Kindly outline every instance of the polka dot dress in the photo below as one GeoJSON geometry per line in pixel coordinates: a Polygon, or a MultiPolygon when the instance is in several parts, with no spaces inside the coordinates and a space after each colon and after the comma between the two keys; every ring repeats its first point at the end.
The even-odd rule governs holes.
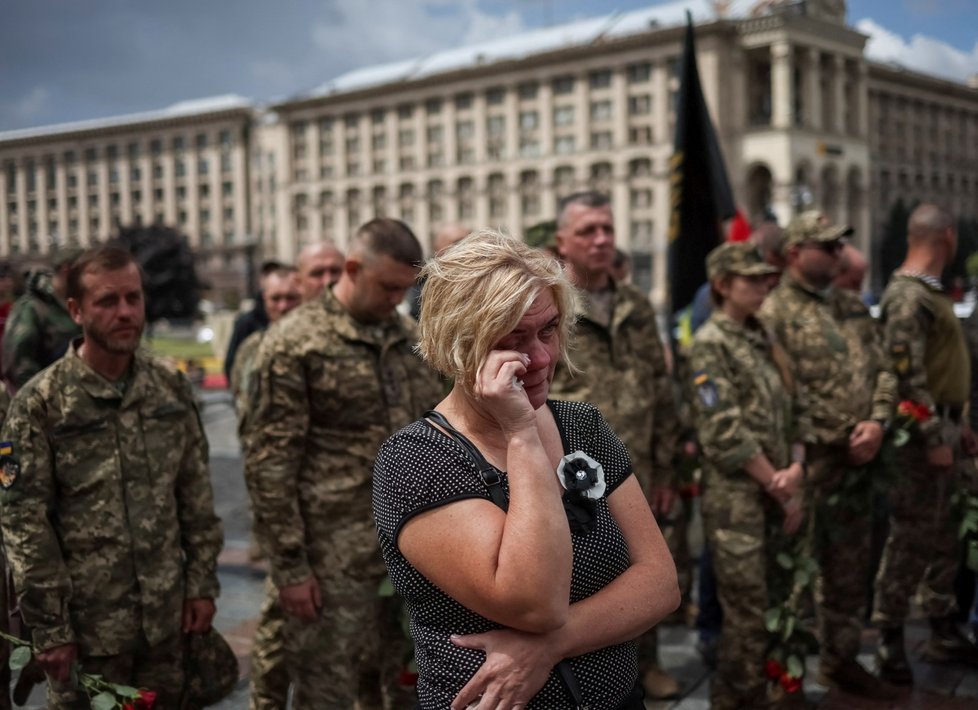
{"type": "MultiPolygon", "coordinates": [[[[412,567],[397,548],[398,533],[412,517],[424,511],[464,499],[479,498],[491,500],[472,460],[456,442],[423,420],[411,424],[392,436],[381,448],[375,464],[373,502],[381,549],[395,588],[409,609],[419,671],[418,695],[423,710],[444,710],[485,660],[482,652],[456,647],[448,638],[453,634],[472,634],[502,628],[453,600],[412,567]]],[[[628,452],[593,406],[577,402],[549,401],[567,453],[582,450],[603,465],[607,484],[606,497],[598,500],[595,527],[586,534],[572,536],[573,562],[570,603],[589,597],[618,577],[630,564],[626,542],[608,510],[606,499],[631,472],[628,452]]],[[[636,643],[627,641],[570,660],[583,695],[592,710],[611,710],[619,705],[637,681],[636,643]]],[[[572,707],[568,693],[555,671],[527,708],[551,710],[572,707]]],[[[508,476],[500,471],[504,491],[509,497],[508,476]]]]}

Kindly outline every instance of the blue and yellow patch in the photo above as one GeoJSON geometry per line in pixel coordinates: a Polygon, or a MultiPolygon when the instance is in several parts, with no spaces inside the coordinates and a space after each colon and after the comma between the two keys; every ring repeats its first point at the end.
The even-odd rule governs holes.
{"type": "Polygon", "coordinates": [[[11,455],[13,452],[13,447],[11,442],[0,442],[0,456],[5,455],[11,455]]]}
{"type": "Polygon", "coordinates": [[[712,408],[716,406],[718,402],[718,394],[716,386],[705,371],[699,371],[694,374],[693,380],[699,400],[705,408],[712,408]]]}

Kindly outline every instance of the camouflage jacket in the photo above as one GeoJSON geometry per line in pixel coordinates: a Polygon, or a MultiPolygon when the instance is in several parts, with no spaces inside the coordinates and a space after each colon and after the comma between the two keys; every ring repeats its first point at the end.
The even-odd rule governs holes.
{"type": "Polygon", "coordinates": [[[574,375],[562,363],[558,365],[550,391],[552,398],[589,402],[597,407],[629,450],[635,475],[647,492],[650,486],[665,487],[674,485],[672,461],[680,430],[672,381],[667,369],[663,345],[657,329],[655,311],[645,295],[630,285],[616,284],[610,326],[606,327],[593,315],[585,293],[582,297],[571,358],[580,371],[574,375]]]}
{"type": "Polygon", "coordinates": [[[249,396],[255,361],[265,331],[264,329],[253,333],[246,337],[237,348],[229,385],[238,419],[238,435],[243,439],[246,435],[250,425],[252,407],[249,396]]]}
{"type": "Polygon", "coordinates": [[[17,389],[21,388],[36,374],[53,363],[65,353],[72,339],[80,335],[81,331],[71,318],[65,305],[55,293],[49,275],[38,272],[29,279],[27,292],[15,302],[6,321],[2,344],[2,370],[4,377],[17,389]]]}
{"type": "MultiPolygon", "coordinates": [[[[894,274],[884,293],[881,302],[881,319],[885,333],[885,341],[897,378],[900,398],[912,400],[930,407],[941,405],[961,406],[968,400],[970,385],[970,363],[967,345],[960,325],[954,313],[952,301],[937,284],[931,285],[918,277],[905,274],[894,274]]],[[[941,422],[937,416],[918,424],[921,432],[932,446],[940,443],[941,422]]]]}
{"type": "Polygon", "coordinates": [[[29,383],[15,396],[1,436],[20,468],[15,481],[7,477],[2,495],[2,531],[24,621],[32,628],[35,648],[44,649],[71,642],[79,642],[83,655],[110,655],[132,650],[142,634],[153,645],[180,632],[183,599],[218,596],[216,564],[223,542],[221,521],[216,517],[207,463],[208,448],[188,381],[142,351],[137,352],[125,393],[88,367],[73,348],[66,356],[29,383]]]}
{"type": "Polygon", "coordinates": [[[696,333],[689,351],[689,375],[685,387],[703,456],[707,483],[721,476],[734,482],[756,485],[743,468],[747,461],[763,452],[776,470],[785,467],[790,461],[790,438],[801,440],[793,422],[793,402],[774,359],[770,339],[758,321],[750,318],[746,325],[741,325],[719,310],[714,310],[709,319],[696,333]]]}
{"type": "Polygon", "coordinates": [[[299,307],[269,328],[259,348],[252,383],[253,430],[249,437],[249,458],[255,469],[247,478],[259,534],[268,541],[273,582],[279,586],[299,583],[314,573],[321,579],[331,574],[384,575],[372,515],[372,474],[374,458],[384,440],[434,406],[442,396],[438,378],[412,350],[416,340],[413,321],[397,314],[385,322],[365,325],[354,320],[328,289],[322,297],[299,307]]]}
{"type": "Polygon", "coordinates": [[[787,353],[792,377],[804,393],[806,412],[814,439],[823,444],[842,446],[847,444],[849,434],[857,422],[871,419],[889,421],[896,397],[896,381],[882,347],[882,334],[879,327],[857,295],[846,290],[831,288],[824,292],[818,292],[804,285],[786,273],[780,284],[767,298],[760,313],[761,319],[787,353]]]}

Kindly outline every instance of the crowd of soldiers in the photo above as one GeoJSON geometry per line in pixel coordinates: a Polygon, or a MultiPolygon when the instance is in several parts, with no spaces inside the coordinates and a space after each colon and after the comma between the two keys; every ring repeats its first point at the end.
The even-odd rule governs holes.
{"type": "MultiPolygon", "coordinates": [[[[648,296],[628,283],[608,199],[593,191],[568,196],[559,206],[554,250],[580,294],[573,357],[576,369],[557,367],[550,396],[595,403],[629,449],[633,468],[677,562],[686,608],[694,608],[687,530],[692,510],[680,470],[700,468],[707,544],[701,563],[700,607],[720,608],[716,668],[711,701],[715,708],[797,706],[800,695],[769,668],[780,653],[763,617],[776,600],[772,556],[782,536],[799,536],[818,565],[813,600],[820,659],[819,682],[870,698],[890,698],[913,681],[902,632],[915,591],[932,626],[926,660],[978,664],[978,649],[961,630],[953,587],[962,555],[950,503],[962,458],[978,454],[978,442],[964,414],[973,383],[967,344],[939,278],[956,253],[957,239],[949,213],[923,204],[910,216],[907,259],[890,281],[876,321],[858,296],[866,261],[846,241],[853,231],[816,212],[802,213],[782,231],[773,222],[759,225],[748,243],[722,245],[708,258],[708,275],[677,348],[666,347],[648,296]],[[874,588],[871,621],[880,631],[877,667],[871,672],[857,661],[869,584],[874,588]],[[878,570],[872,557],[875,479],[885,475],[888,533],[878,570]]],[[[184,377],[139,347],[145,318],[140,267],[126,251],[107,246],[61,255],[13,307],[3,337],[3,373],[13,397],[0,440],[0,524],[19,609],[53,708],[89,707],[74,667],[118,683],[155,690],[159,707],[178,707],[184,682],[184,636],[209,631],[219,590],[215,568],[223,537],[207,472],[207,445],[190,386],[184,377]]],[[[416,313],[423,249],[406,223],[381,217],[359,227],[343,255],[332,242],[307,246],[293,267],[273,262],[263,267],[257,308],[237,320],[225,364],[235,405],[254,522],[253,556],[267,559],[269,573],[253,650],[251,708],[338,708],[409,708],[416,702],[401,673],[412,653],[397,599],[379,593],[385,576],[372,515],[371,478],[374,455],[387,436],[431,410],[447,389],[415,353],[416,323],[397,306],[416,313]]],[[[680,684],[659,667],[655,628],[639,639],[645,692],[656,699],[679,695],[680,684]]],[[[448,249],[467,232],[455,225],[435,235],[435,253],[448,249]]]]}

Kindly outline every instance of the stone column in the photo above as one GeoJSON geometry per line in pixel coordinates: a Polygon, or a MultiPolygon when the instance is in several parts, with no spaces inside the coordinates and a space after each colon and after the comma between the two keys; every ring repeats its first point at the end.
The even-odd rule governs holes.
{"type": "Polygon", "coordinates": [[[817,48],[809,48],[807,54],[807,70],[805,74],[805,82],[806,94],[804,104],[805,121],[808,127],[815,131],[822,130],[822,105],[820,64],[821,54],[817,48]]]}
{"type": "Polygon", "coordinates": [[[794,104],[793,85],[792,47],[786,42],[781,41],[771,44],[771,90],[772,112],[772,127],[779,129],[789,129],[793,124],[793,108],[794,104]]]}
{"type": "Polygon", "coordinates": [[[842,55],[837,54],[833,56],[833,75],[832,80],[833,102],[833,128],[836,133],[841,134],[846,134],[846,121],[845,121],[846,109],[845,104],[846,58],[842,55]]]}
{"type": "Polygon", "coordinates": [[[863,60],[858,60],[856,67],[856,84],[854,92],[857,102],[857,109],[856,132],[857,136],[861,138],[868,138],[870,129],[869,122],[869,111],[868,64],[863,60]]]}

